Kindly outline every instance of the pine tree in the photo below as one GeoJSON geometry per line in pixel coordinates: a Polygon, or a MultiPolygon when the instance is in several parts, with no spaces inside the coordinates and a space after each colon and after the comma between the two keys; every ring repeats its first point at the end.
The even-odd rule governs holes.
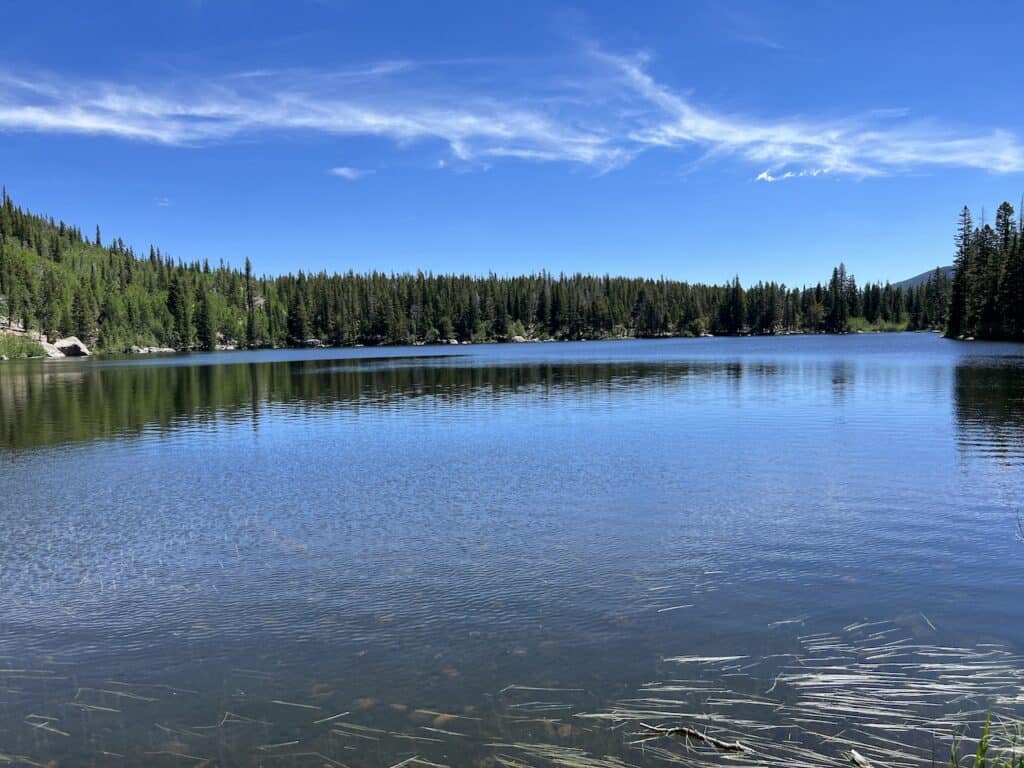
{"type": "Polygon", "coordinates": [[[184,279],[180,273],[175,273],[170,282],[167,298],[167,307],[172,319],[172,327],[171,332],[174,349],[185,350],[191,346],[192,338],[191,323],[184,279]]]}
{"type": "Polygon", "coordinates": [[[827,328],[830,332],[839,333],[847,331],[849,327],[849,311],[848,282],[845,265],[841,263],[833,272],[829,287],[828,294],[830,302],[829,313],[827,319],[827,328]]]}
{"type": "Polygon", "coordinates": [[[998,335],[1001,324],[999,317],[999,309],[996,304],[998,285],[1002,270],[1002,256],[996,231],[988,225],[984,225],[974,232],[973,251],[973,272],[969,275],[968,296],[968,325],[973,336],[984,338],[992,338],[998,335]]]}
{"type": "Polygon", "coordinates": [[[96,330],[96,316],[95,303],[89,290],[86,286],[80,284],[76,289],[72,304],[72,326],[74,335],[86,344],[91,343],[94,338],[96,330]]]}
{"type": "MultiPolygon", "coordinates": [[[[294,288],[288,307],[288,317],[287,324],[289,338],[293,344],[302,345],[310,337],[309,328],[309,314],[305,292],[306,283],[305,276],[301,272],[294,288]]],[[[370,333],[375,337],[383,336],[383,330],[380,324],[379,315],[375,313],[375,320],[371,325],[370,333]]]]}
{"type": "Polygon", "coordinates": [[[1024,239],[1019,232],[1014,247],[1006,262],[999,286],[999,304],[1002,310],[1003,330],[1006,337],[1018,341],[1024,341],[1024,239]]]}
{"type": "Polygon", "coordinates": [[[216,348],[216,335],[214,329],[209,292],[201,287],[197,293],[195,322],[197,343],[201,349],[209,351],[216,348]]]}
{"type": "Polygon", "coordinates": [[[974,229],[971,213],[968,207],[964,206],[960,214],[956,237],[956,255],[954,263],[954,275],[952,283],[948,322],[946,336],[950,338],[959,338],[969,333],[967,317],[968,312],[969,280],[973,271],[972,256],[972,242],[974,229]]]}
{"type": "Polygon", "coordinates": [[[737,334],[742,332],[746,319],[745,295],[738,276],[735,276],[726,289],[726,299],[723,305],[722,323],[724,331],[729,334],[737,334]]]}
{"type": "Polygon", "coordinates": [[[252,267],[250,259],[247,257],[245,261],[245,296],[246,318],[246,346],[253,349],[256,345],[256,340],[255,301],[254,296],[252,267]]]}

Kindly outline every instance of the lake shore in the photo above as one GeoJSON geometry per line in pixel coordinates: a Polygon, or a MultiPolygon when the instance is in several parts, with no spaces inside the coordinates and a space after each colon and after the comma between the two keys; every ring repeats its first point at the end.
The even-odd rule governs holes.
{"type": "MultiPolygon", "coordinates": [[[[866,330],[852,330],[838,333],[828,332],[787,331],[774,334],[711,334],[675,336],[597,336],[574,339],[566,338],[531,338],[521,337],[500,339],[474,340],[447,339],[429,342],[421,341],[402,343],[360,343],[340,345],[331,345],[318,342],[276,347],[258,347],[248,348],[234,344],[220,345],[211,350],[192,348],[180,350],[168,347],[144,346],[134,346],[124,351],[92,351],[80,356],[103,358],[115,358],[141,356],[161,356],[202,352],[239,352],[265,350],[339,349],[374,348],[434,347],[517,344],[541,344],[575,342],[638,341],[681,339],[744,338],[778,338],[794,336],[845,336],[870,334],[921,333],[937,334],[942,332],[938,329],[909,331],[904,328],[878,328],[866,330]]],[[[0,352],[0,359],[34,359],[45,358],[58,359],[66,355],[48,354],[48,350],[39,344],[38,334],[0,329],[0,350],[12,350],[0,352]],[[7,342],[9,346],[4,348],[5,339],[24,340],[24,342],[7,342]]]]}

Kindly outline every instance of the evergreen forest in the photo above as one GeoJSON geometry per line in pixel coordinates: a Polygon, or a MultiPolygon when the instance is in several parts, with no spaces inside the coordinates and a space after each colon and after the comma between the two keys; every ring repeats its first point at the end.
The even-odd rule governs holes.
{"type": "Polygon", "coordinates": [[[875,330],[943,330],[948,336],[1024,340],[1024,235],[1010,203],[1000,205],[993,225],[975,226],[969,209],[962,211],[957,232],[955,270],[952,280],[940,269],[916,285],[860,284],[840,263],[826,282],[794,288],[774,281],[743,287],[738,276],[722,284],[690,283],[671,279],[542,273],[517,276],[302,272],[272,276],[257,273],[247,258],[243,267],[173,259],[154,246],[140,255],[120,239],[104,240],[98,227],[90,238],[77,227],[17,207],[4,190],[0,214],[0,326],[38,331],[52,338],[74,335],[100,352],[124,352],[135,346],[171,347],[178,350],[319,345],[369,345],[492,341],[798,333],[838,333],[875,330]]]}

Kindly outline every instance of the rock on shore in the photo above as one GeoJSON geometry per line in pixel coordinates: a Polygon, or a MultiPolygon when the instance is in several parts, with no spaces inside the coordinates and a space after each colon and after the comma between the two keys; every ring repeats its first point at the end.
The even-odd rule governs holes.
{"type": "Polygon", "coordinates": [[[46,357],[51,358],[78,357],[91,356],[91,353],[85,343],[75,336],[64,337],[51,343],[47,335],[35,330],[25,329],[20,323],[13,323],[1,316],[0,317],[0,330],[0,334],[26,338],[39,345],[46,357]]]}
{"type": "Polygon", "coordinates": [[[75,336],[69,336],[56,341],[53,345],[59,352],[68,357],[75,357],[90,356],[91,352],[85,344],[75,336]]]}
{"type": "Polygon", "coordinates": [[[54,345],[42,339],[37,339],[37,343],[41,346],[47,358],[62,358],[66,355],[54,345]]]}

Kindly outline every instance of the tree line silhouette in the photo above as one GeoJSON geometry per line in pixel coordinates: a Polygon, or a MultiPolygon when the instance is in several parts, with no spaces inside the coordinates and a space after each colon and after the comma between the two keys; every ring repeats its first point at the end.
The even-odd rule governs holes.
{"type": "Polygon", "coordinates": [[[520,276],[302,272],[277,276],[257,275],[247,258],[242,270],[223,263],[176,261],[152,246],[141,256],[119,238],[105,243],[98,228],[90,239],[79,228],[18,208],[4,190],[0,210],[0,312],[7,325],[40,331],[51,337],[74,335],[102,351],[126,351],[132,346],[166,346],[180,350],[246,347],[506,341],[524,339],[572,339],[791,333],[839,333],[860,330],[941,329],[954,336],[1021,338],[1024,322],[1021,312],[1024,238],[1008,203],[1000,207],[995,226],[972,227],[969,210],[961,218],[955,275],[952,281],[939,269],[918,285],[859,284],[843,265],[836,266],[827,282],[797,288],[765,281],[744,289],[738,277],[721,285],[665,279],[540,273],[520,276]]]}
{"type": "Polygon", "coordinates": [[[1024,209],[1015,224],[1013,206],[1004,201],[997,210],[993,227],[984,222],[979,226],[974,225],[971,211],[965,206],[960,214],[956,237],[956,255],[952,285],[947,335],[956,338],[971,337],[993,339],[1024,340],[1024,209]]]}

